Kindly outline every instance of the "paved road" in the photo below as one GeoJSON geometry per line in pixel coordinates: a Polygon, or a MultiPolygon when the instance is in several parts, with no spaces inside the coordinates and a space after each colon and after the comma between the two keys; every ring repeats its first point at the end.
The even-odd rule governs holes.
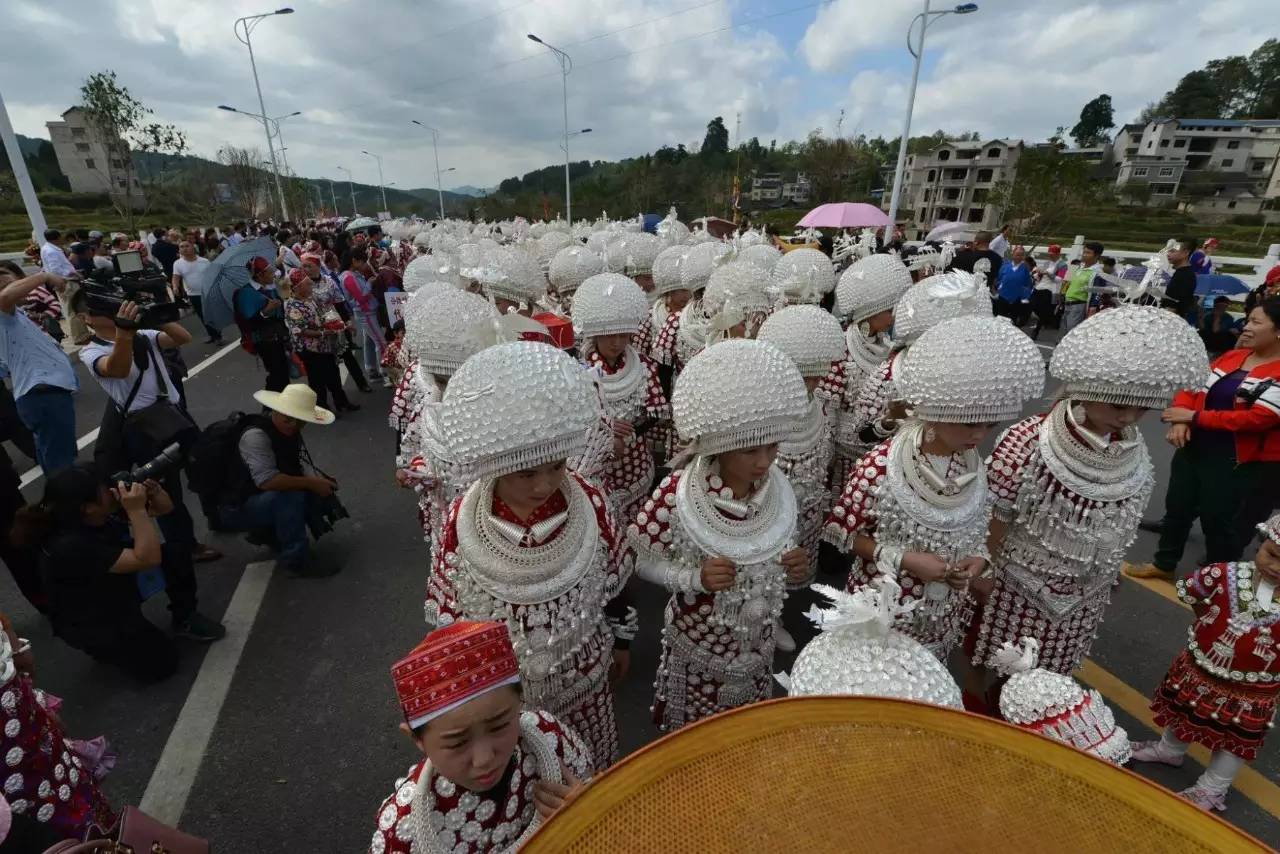
{"type": "MultiPolygon", "coordinates": [[[[164,685],[139,689],[59,643],[17,593],[8,575],[0,573],[0,601],[36,648],[39,685],[67,699],[62,717],[76,735],[107,734],[122,756],[106,787],[114,802],[184,803],[180,821],[187,830],[212,838],[219,851],[362,851],[372,830],[375,807],[413,760],[412,748],[397,729],[399,718],[388,671],[391,663],[421,639],[426,557],[410,496],[394,487],[391,471],[394,438],[384,419],[390,392],[379,390],[367,395],[355,393],[366,409],[327,428],[310,427],[305,435],[316,461],[337,477],[352,517],[318,543],[320,557],[341,567],[341,573],[325,579],[295,579],[269,573],[269,555],[232,535],[208,536],[227,555],[221,562],[199,566],[202,609],[221,616],[233,601],[234,637],[208,648],[187,644],[180,673],[164,685]]],[[[1107,695],[1120,721],[1136,739],[1153,735],[1141,719],[1148,696],[1181,646],[1190,613],[1164,596],[1126,580],[1117,587],[1087,674],[1107,695]]],[[[656,655],[662,593],[637,581],[642,625],[633,656],[632,674],[618,694],[622,749],[628,752],[657,737],[648,714],[656,655]]],[[[250,404],[250,392],[261,386],[261,373],[250,358],[234,349],[207,366],[188,385],[193,414],[203,424],[250,404]]],[[[1233,792],[1227,818],[1271,844],[1280,846],[1280,763],[1274,743],[1255,764],[1248,795],[1233,792]]],[[[78,406],[82,435],[97,424],[104,398],[87,377],[78,406]]],[[[1154,415],[1143,423],[1162,481],[1171,456],[1154,415]]],[[[1200,771],[1190,764],[1182,770],[1134,768],[1171,788],[1189,785],[1200,771]]],[[[810,633],[797,616],[807,605],[788,609],[788,626],[801,641],[810,633]]],[[[1154,546],[1152,535],[1141,534],[1130,557],[1143,561],[1154,546]]],[[[216,348],[195,344],[188,348],[191,366],[216,354],[216,348]]],[[[162,594],[147,605],[153,620],[167,619],[162,594]]],[[[1197,535],[1189,548],[1183,569],[1192,567],[1203,546],[1197,535]]],[[[28,488],[29,497],[39,497],[40,481],[28,488]]]]}

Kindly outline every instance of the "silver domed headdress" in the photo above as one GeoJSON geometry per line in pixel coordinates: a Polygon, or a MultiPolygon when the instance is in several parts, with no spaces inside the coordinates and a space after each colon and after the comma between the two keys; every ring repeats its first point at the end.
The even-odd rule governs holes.
{"type": "Polygon", "coordinates": [[[703,350],[690,360],[676,381],[672,396],[673,418],[679,437],[692,445],[689,449],[693,454],[707,455],[779,442],[789,438],[808,407],[808,398],[802,378],[788,357],[772,345],[745,339],[730,339],[703,350]]]}
{"type": "Polygon", "coordinates": [[[804,377],[824,376],[831,370],[832,363],[844,357],[846,344],[839,322],[829,313],[815,305],[796,305],[782,308],[767,318],[759,329],[756,339],[776,346],[790,357],[804,377]]]}
{"type": "Polygon", "coordinates": [[[1043,392],[1045,369],[1039,349],[1026,334],[1017,329],[1005,318],[962,317],[945,321],[925,332],[907,352],[903,360],[901,377],[897,382],[904,398],[915,407],[915,417],[924,421],[971,424],[1003,421],[1017,417],[1025,404],[1043,392]]]}
{"type": "Polygon", "coordinates": [[[535,258],[523,249],[511,247],[500,247],[490,252],[482,282],[486,292],[492,297],[531,307],[544,297],[546,292],[546,280],[535,258]]]}
{"type": "Polygon", "coordinates": [[[571,245],[559,250],[552,259],[548,271],[548,279],[559,295],[565,297],[572,295],[586,279],[604,271],[601,257],[586,247],[579,245],[571,245]]]}
{"type": "Polygon", "coordinates": [[[773,283],[784,292],[789,303],[818,303],[835,288],[834,270],[829,256],[816,249],[802,247],[787,253],[778,260],[771,271],[773,283]]]}
{"type": "Polygon", "coordinates": [[[814,591],[830,600],[835,607],[823,610],[813,605],[806,616],[821,630],[798,654],[789,677],[781,673],[775,677],[792,696],[823,695],[879,696],[913,700],[958,709],[962,708],[961,690],[939,659],[916,640],[894,629],[894,623],[908,620],[916,602],[900,603],[900,588],[894,580],[884,575],[852,594],[820,584],[813,585],[814,591]]]}
{"type": "Polygon", "coordinates": [[[680,267],[681,285],[684,289],[696,292],[706,288],[712,272],[719,266],[729,260],[733,249],[727,244],[713,239],[689,246],[680,267]]]}
{"type": "Polygon", "coordinates": [[[741,247],[737,252],[736,260],[759,267],[767,273],[771,273],[778,262],[782,257],[783,253],[773,245],[765,243],[756,243],[741,247]]]}
{"type": "Polygon", "coordinates": [[[1009,722],[1070,745],[1118,765],[1124,765],[1131,757],[1131,747],[1126,731],[1116,725],[1113,713],[1095,688],[1085,692],[1072,677],[1035,667],[1040,644],[1033,638],[1025,637],[1020,640],[1021,649],[1007,642],[994,654],[993,663],[1000,674],[1009,677],[1001,689],[999,703],[1001,716],[1009,722]]]}
{"type": "Polygon", "coordinates": [[[626,232],[607,246],[611,256],[616,255],[620,258],[623,273],[628,276],[649,275],[653,273],[654,263],[663,246],[660,240],[654,235],[644,232],[626,232]]]}
{"type": "Polygon", "coordinates": [[[479,295],[456,289],[442,289],[436,292],[421,291],[410,298],[405,308],[405,339],[421,367],[426,373],[447,377],[453,375],[463,362],[486,345],[486,339],[477,326],[498,316],[490,301],[479,295]]]}
{"type": "Polygon", "coordinates": [[[712,334],[723,333],[737,324],[747,321],[753,316],[766,314],[775,303],[775,299],[768,292],[771,286],[768,274],[757,267],[736,262],[728,262],[715,268],[710,277],[702,299],[702,307],[711,324],[712,334]]]}
{"type": "Polygon", "coordinates": [[[580,455],[587,446],[588,432],[600,417],[598,394],[591,376],[578,362],[551,345],[520,341],[495,345],[472,356],[453,375],[433,423],[436,435],[459,482],[492,478],[580,455]]]}
{"type": "Polygon", "coordinates": [[[682,290],[685,286],[682,279],[681,270],[688,247],[681,245],[676,245],[665,248],[656,256],[652,268],[652,274],[654,286],[649,296],[655,299],[677,290],[682,290]]]}
{"type": "Polygon", "coordinates": [[[649,312],[649,302],[643,290],[629,277],[615,273],[601,273],[587,279],[576,292],[573,307],[573,325],[576,336],[584,339],[616,334],[635,334],[649,312]]]}
{"type": "Polygon", "coordinates": [[[943,321],[965,316],[992,317],[991,297],[983,279],[963,271],[949,271],[925,279],[911,286],[895,305],[893,336],[894,345],[908,346],[929,329],[943,321]]]}
{"type": "Polygon", "coordinates": [[[1099,312],[1071,330],[1059,343],[1050,362],[1050,375],[1063,383],[1066,396],[1074,400],[1097,401],[1118,405],[1162,409],[1169,405],[1178,390],[1199,388],[1210,371],[1204,344],[1191,326],[1175,314],[1153,306],[1124,305],[1099,312]]]}
{"type": "Polygon", "coordinates": [[[841,276],[836,287],[835,314],[854,323],[859,323],[879,313],[892,310],[913,283],[907,266],[891,254],[873,254],[855,261],[841,276]]]}

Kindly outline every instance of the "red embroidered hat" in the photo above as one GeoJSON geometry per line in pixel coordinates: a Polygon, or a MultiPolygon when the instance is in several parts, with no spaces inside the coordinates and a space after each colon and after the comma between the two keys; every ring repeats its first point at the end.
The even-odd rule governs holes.
{"type": "Polygon", "coordinates": [[[410,727],[416,729],[433,719],[494,688],[520,682],[518,664],[506,627],[499,623],[458,621],[433,631],[410,653],[392,667],[391,672],[404,716],[410,727]]]}

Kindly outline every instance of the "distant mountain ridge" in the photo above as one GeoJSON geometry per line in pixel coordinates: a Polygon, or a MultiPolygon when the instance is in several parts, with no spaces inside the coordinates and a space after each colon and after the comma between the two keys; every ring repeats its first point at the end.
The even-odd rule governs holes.
{"type": "Polygon", "coordinates": [[[469,185],[463,185],[447,191],[460,195],[475,197],[483,197],[492,193],[497,188],[482,188],[469,185]]]}

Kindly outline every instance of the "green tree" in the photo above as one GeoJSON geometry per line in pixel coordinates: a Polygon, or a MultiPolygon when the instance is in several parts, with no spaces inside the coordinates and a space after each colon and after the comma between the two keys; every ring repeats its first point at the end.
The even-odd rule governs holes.
{"type": "Polygon", "coordinates": [[[114,71],[96,72],[86,78],[81,88],[81,99],[88,123],[93,128],[107,150],[107,157],[98,169],[107,177],[110,198],[118,213],[127,220],[130,230],[134,230],[136,214],[147,209],[147,197],[132,192],[139,175],[134,152],[144,152],[180,155],[188,148],[185,134],[173,125],[149,121],[153,111],[135,98],[126,87],[120,84],[114,71]]]}
{"type": "Polygon", "coordinates": [[[987,201],[999,211],[999,221],[1014,223],[1014,231],[1025,239],[1052,236],[1061,223],[1087,209],[1099,199],[1102,185],[1091,180],[1091,166],[1079,158],[1063,156],[1056,147],[1025,149],[1018,159],[1015,179],[999,181],[991,190],[987,201]]]}
{"type": "Polygon", "coordinates": [[[701,149],[700,154],[704,156],[712,156],[718,154],[726,154],[729,149],[729,134],[722,117],[717,116],[708,123],[701,149]]]}
{"type": "Polygon", "coordinates": [[[1109,136],[1108,131],[1115,126],[1112,102],[1108,93],[1099,95],[1087,103],[1081,110],[1079,121],[1071,130],[1071,135],[1078,147],[1088,147],[1102,144],[1109,136]]]}

